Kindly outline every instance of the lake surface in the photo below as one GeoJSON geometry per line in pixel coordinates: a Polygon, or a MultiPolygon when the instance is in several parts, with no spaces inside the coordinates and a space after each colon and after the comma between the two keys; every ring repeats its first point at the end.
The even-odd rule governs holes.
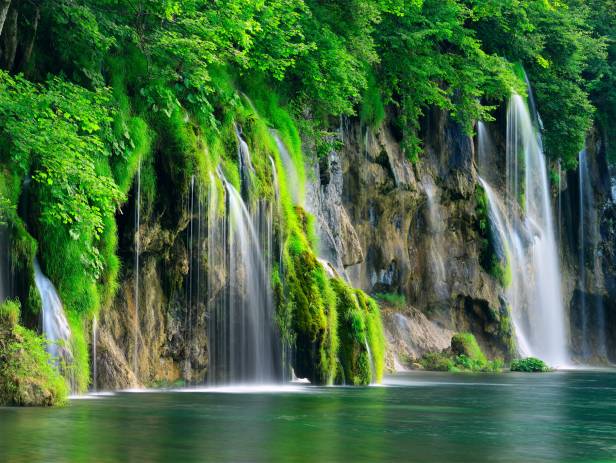
{"type": "Polygon", "coordinates": [[[62,461],[107,462],[125,461],[144,462],[271,462],[363,462],[386,461],[423,462],[616,462],[616,373],[601,371],[574,371],[543,374],[522,374],[478,375],[417,372],[386,378],[384,386],[360,388],[338,387],[325,388],[296,385],[282,387],[234,388],[119,393],[75,399],[66,408],[52,409],[0,408],[0,462],[49,462],[62,461]]]}

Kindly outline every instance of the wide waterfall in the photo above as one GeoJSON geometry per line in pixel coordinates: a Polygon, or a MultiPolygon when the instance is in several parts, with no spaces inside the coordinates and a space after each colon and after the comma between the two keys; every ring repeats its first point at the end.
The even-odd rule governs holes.
{"type": "Polygon", "coordinates": [[[592,291],[594,282],[602,275],[599,246],[600,242],[599,224],[590,175],[587,150],[583,150],[579,154],[578,162],[579,196],[578,252],[580,292],[579,300],[581,324],[581,353],[584,358],[588,358],[595,354],[606,358],[607,352],[605,310],[601,297],[595,297],[588,301],[587,292],[593,292],[600,293],[600,291],[592,291]],[[591,282],[588,277],[587,266],[592,270],[593,278],[591,282]]]}
{"type": "MultiPolygon", "coordinates": [[[[482,180],[490,205],[490,219],[501,260],[512,277],[507,292],[520,355],[540,357],[555,367],[568,364],[568,334],[565,321],[558,251],[554,229],[546,162],[539,132],[532,120],[540,121],[538,116],[532,116],[524,99],[518,95],[513,95],[509,104],[507,126],[506,181],[506,201],[501,200],[497,193],[486,181],[482,180]]],[[[478,156],[480,160],[491,147],[482,146],[482,137],[479,137],[478,156]]]]}
{"type": "Polygon", "coordinates": [[[64,312],[63,306],[55,288],[51,281],[43,274],[37,259],[34,263],[35,277],[35,283],[39,293],[42,304],[42,327],[43,333],[48,341],[47,351],[52,356],[62,369],[72,363],[73,357],[70,344],[71,338],[71,331],[64,312]]]}
{"type": "Polygon", "coordinates": [[[270,382],[278,379],[280,368],[280,355],[275,327],[274,302],[269,279],[268,267],[262,253],[262,241],[269,241],[263,252],[271,254],[271,217],[264,206],[260,206],[254,221],[238,191],[221,174],[226,198],[226,218],[220,219],[217,212],[217,198],[213,187],[208,210],[208,240],[218,238],[214,246],[225,246],[226,252],[219,254],[218,250],[210,248],[208,252],[213,264],[222,265],[224,270],[211,268],[208,286],[213,291],[220,282],[217,272],[225,272],[227,279],[226,285],[210,303],[210,381],[217,383],[244,382],[270,382]]]}

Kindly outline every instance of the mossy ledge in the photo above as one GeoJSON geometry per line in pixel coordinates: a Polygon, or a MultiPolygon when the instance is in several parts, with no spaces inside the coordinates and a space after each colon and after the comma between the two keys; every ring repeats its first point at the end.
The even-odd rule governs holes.
{"type": "Polygon", "coordinates": [[[62,405],[66,403],[68,395],[68,385],[53,365],[53,360],[45,350],[46,344],[45,339],[34,332],[19,325],[20,310],[18,302],[9,300],[0,305],[0,405],[35,406],[47,406],[62,405]]]}

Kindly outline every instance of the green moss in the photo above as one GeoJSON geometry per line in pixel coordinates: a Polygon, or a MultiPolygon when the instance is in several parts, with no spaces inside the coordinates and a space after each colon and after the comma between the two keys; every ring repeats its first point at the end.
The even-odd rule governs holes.
{"type": "Polygon", "coordinates": [[[340,343],[339,356],[346,381],[352,384],[369,384],[374,381],[380,381],[383,376],[385,343],[378,305],[361,291],[353,289],[338,278],[330,280],[336,295],[336,304],[338,316],[338,328],[340,343]]]}
{"type": "Polygon", "coordinates": [[[510,368],[512,372],[549,372],[553,370],[549,367],[546,363],[539,359],[532,357],[526,358],[513,360],[510,368]]]}
{"type": "Polygon", "coordinates": [[[407,307],[407,303],[405,295],[400,293],[375,293],[374,296],[377,300],[384,302],[398,309],[403,309],[407,307]]]}
{"type": "Polygon", "coordinates": [[[51,358],[45,349],[46,345],[44,339],[33,332],[17,324],[19,317],[19,303],[15,301],[8,301],[0,305],[0,405],[24,405],[28,406],[45,405],[60,405],[65,404],[68,396],[68,387],[65,381],[54,366],[51,358]]]}
{"type": "Polygon", "coordinates": [[[458,333],[453,336],[451,342],[451,348],[453,353],[457,355],[464,355],[472,360],[485,363],[487,360],[484,354],[478,344],[473,334],[466,332],[458,333]]]}

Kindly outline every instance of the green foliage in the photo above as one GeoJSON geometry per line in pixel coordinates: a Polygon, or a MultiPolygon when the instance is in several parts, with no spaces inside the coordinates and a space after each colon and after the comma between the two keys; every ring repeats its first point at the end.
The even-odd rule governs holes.
{"type": "Polygon", "coordinates": [[[503,363],[502,359],[488,360],[485,355],[481,350],[474,336],[470,333],[457,333],[452,337],[451,344],[451,348],[442,352],[430,353],[425,354],[420,360],[422,367],[427,370],[438,371],[461,372],[500,372],[503,367],[503,363]]]}
{"type": "Polygon", "coordinates": [[[15,301],[7,301],[0,305],[0,405],[61,405],[66,402],[68,394],[68,388],[65,381],[54,366],[51,358],[45,349],[46,343],[43,338],[17,324],[19,317],[19,303],[15,301]]]}
{"type": "Polygon", "coordinates": [[[18,324],[20,316],[20,304],[18,300],[7,300],[0,304],[0,324],[10,327],[14,327],[18,324]]]}
{"type": "Polygon", "coordinates": [[[383,122],[385,118],[385,109],[381,95],[374,74],[368,74],[367,86],[362,98],[361,103],[360,117],[362,122],[373,128],[378,128],[383,122]]]}
{"type": "Polygon", "coordinates": [[[600,73],[596,65],[605,62],[605,51],[604,38],[592,32],[591,9],[585,3],[572,0],[554,2],[542,1],[502,2],[495,0],[469,1],[473,9],[479,38],[488,52],[504,56],[512,62],[521,62],[527,71],[535,93],[537,106],[544,124],[544,142],[547,154],[553,158],[563,158],[565,169],[575,166],[577,154],[583,146],[586,133],[592,123],[593,109],[589,100],[589,89],[596,88],[596,81],[600,73]]]}
{"type": "Polygon", "coordinates": [[[548,372],[552,371],[550,367],[541,360],[533,357],[529,357],[522,359],[516,359],[511,362],[511,366],[510,368],[512,372],[548,372]]]}

